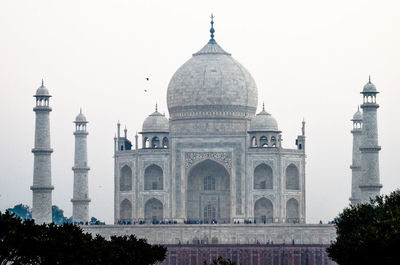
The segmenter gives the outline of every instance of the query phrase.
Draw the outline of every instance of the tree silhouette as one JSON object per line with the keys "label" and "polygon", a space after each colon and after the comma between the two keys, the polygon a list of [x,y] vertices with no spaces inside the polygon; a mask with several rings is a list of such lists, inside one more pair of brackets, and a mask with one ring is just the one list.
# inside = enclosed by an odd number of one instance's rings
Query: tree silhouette
{"label": "tree silhouette", "polygon": [[166,247],[155,245],[150,245],[143,239],[138,239],[134,236],[111,237],[111,240],[107,240],[98,235],[93,238],[91,234],[86,233],[78,226],[68,223],[57,225],[53,223],[49,224],[36,225],[33,220],[23,220],[8,211],[5,213],[0,213],[0,265],[11,263],[17,265],[24,264],[63,265],[72,264],[76,265],[115,264],[135,264],[148,265],[165,260],[166,251]]}
{"label": "tree silhouette", "polygon": [[344,209],[334,221],[337,233],[337,240],[327,249],[329,257],[340,265],[356,265],[361,264],[366,265],[370,264],[379,265],[383,265],[400,264],[400,191],[398,190],[387,196],[378,196],[369,203],[361,204]]}
{"label": "tree silhouette", "polygon": [[20,204],[16,205],[12,208],[8,208],[7,210],[11,213],[13,213],[20,217],[23,220],[28,219],[32,219],[32,215],[30,207],[27,205]]}

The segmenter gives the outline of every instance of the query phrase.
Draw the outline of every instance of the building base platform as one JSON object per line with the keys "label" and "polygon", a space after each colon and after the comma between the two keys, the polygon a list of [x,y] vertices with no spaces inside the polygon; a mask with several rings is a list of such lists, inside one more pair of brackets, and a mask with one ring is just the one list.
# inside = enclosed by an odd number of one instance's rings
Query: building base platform
{"label": "building base platform", "polygon": [[208,245],[165,245],[168,249],[167,256],[165,260],[159,265],[203,265],[205,260],[209,265],[212,260],[216,259],[220,256],[227,260],[229,259],[239,265],[327,265],[337,265],[327,255],[326,249],[328,245],[286,245],[281,244],[277,245],[253,244],[247,244],[243,245],[239,244],[234,245],[230,244],[210,244]]}
{"label": "building base platform", "polygon": [[143,238],[147,239],[148,243],[155,244],[171,245],[178,244],[184,245],[187,244],[279,244],[314,244],[329,245],[332,241],[336,239],[336,231],[334,225],[322,224],[172,224],[140,225],[102,225],[82,226],[83,230],[94,235],[98,234],[106,238],[110,238],[113,234],[118,236],[134,234],[138,238]]}

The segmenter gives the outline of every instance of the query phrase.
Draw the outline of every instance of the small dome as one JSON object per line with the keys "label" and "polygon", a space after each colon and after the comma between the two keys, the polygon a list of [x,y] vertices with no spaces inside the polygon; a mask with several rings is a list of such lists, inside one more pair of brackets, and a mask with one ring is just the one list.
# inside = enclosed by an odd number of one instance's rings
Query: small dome
{"label": "small dome", "polygon": [[375,85],[369,80],[368,83],[366,83],[363,89],[363,92],[377,92]]}
{"label": "small dome", "polygon": [[50,97],[49,91],[48,90],[44,85],[43,79],[42,82],[41,86],[37,89],[35,97],[36,96],[43,96]]}
{"label": "small dome", "polygon": [[260,113],[259,113],[251,120],[250,127],[250,131],[279,131],[277,122],[275,118],[273,117],[263,109]]}
{"label": "small dome", "polygon": [[142,128],[142,132],[169,132],[169,120],[163,115],[156,110],[155,112],[150,115],[144,120]]}
{"label": "small dome", "polygon": [[351,120],[356,121],[361,121],[363,120],[363,116],[359,109],[358,109],[356,113],[353,115],[353,119]]}
{"label": "small dome", "polygon": [[80,122],[85,123],[87,122],[86,117],[82,114],[82,110],[80,110],[80,113],[76,116],[75,121],[76,122]]}

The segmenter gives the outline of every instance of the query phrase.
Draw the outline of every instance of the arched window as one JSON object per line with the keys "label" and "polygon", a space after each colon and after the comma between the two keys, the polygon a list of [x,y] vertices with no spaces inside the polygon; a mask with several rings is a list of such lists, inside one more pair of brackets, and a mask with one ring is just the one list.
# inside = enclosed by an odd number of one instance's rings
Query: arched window
{"label": "arched window", "polygon": [[143,148],[149,148],[150,146],[150,142],[148,138],[149,137],[144,137],[143,144]]}
{"label": "arched window", "polygon": [[215,177],[209,176],[205,176],[204,179],[204,190],[207,191],[214,191],[216,187],[215,186]]}
{"label": "arched window", "polygon": [[276,147],[277,142],[276,144],[276,138],[277,137],[273,136],[271,138],[271,145],[272,147]]}
{"label": "arched window", "polygon": [[286,169],[286,189],[291,190],[299,190],[299,174],[298,170],[296,166],[292,164],[290,164]]}
{"label": "arched window", "polygon": [[132,171],[130,167],[126,165],[122,167],[122,168],[120,171],[120,191],[131,191],[132,189]]}
{"label": "arched window", "polygon": [[251,140],[251,147],[257,147],[257,139],[254,135]]}
{"label": "arched window", "polygon": [[159,148],[160,146],[160,141],[158,137],[156,136],[152,138],[152,148]]}
{"label": "arched window", "polygon": [[163,148],[169,148],[169,141],[167,137],[164,137],[163,140]]}
{"label": "arched window", "polygon": [[271,167],[265,164],[259,164],[254,170],[254,189],[273,189],[273,172]]}
{"label": "arched window", "polygon": [[120,220],[123,221],[131,221],[132,219],[132,205],[130,201],[127,199],[125,199],[121,202],[120,207]]}
{"label": "arched window", "polygon": [[260,146],[263,147],[268,147],[268,140],[266,136],[261,136],[260,139]]}
{"label": "arched window", "polygon": [[293,198],[291,198],[291,199],[287,201],[286,208],[286,222],[291,223],[299,223],[299,205],[297,200]]}
{"label": "arched window", "polygon": [[147,190],[163,190],[163,172],[161,168],[159,166],[152,164],[145,169],[144,180],[144,189]]}
{"label": "arched window", "polygon": [[149,200],[148,200],[145,205],[145,218],[146,222],[154,223],[158,223],[158,222],[163,220],[163,207],[162,202],[157,199],[153,198]]}
{"label": "arched window", "polygon": [[254,206],[254,218],[257,224],[258,223],[272,223],[273,221],[273,205],[271,201],[265,198],[261,198],[256,201],[256,202]]}
{"label": "arched window", "polygon": [[204,209],[204,221],[210,223],[214,220],[216,220],[216,210],[214,206],[210,204],[208,204]]}

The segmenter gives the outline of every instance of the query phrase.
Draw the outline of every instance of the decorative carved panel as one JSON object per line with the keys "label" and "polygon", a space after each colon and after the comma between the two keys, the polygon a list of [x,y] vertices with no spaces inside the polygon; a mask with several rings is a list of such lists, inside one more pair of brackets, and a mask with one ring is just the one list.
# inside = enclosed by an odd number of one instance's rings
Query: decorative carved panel
{"label": "decorative carved panel", "polygon": [[220,162],[224,165],[225,168],[230,169],[232,168],[232,156],[230,152],[186,152],[185,155],[185,168],[189,168],[196,162],[202,160],[210,159],[213,160]]}

